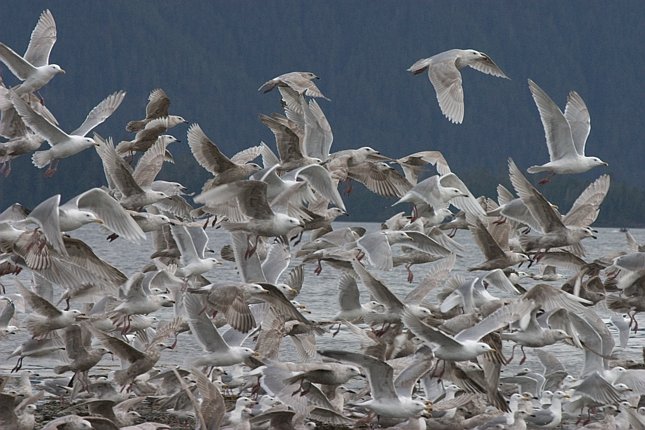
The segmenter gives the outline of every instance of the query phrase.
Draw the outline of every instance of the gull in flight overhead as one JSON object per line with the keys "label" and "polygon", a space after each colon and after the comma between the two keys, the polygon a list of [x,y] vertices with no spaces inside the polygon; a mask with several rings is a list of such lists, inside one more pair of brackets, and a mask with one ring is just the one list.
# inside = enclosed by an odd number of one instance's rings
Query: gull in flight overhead
{"label": "gull in flight overhead", "polygon": [[95,141],[91,138],[85,137],[90,131],[103,122],[117,109],[125,96],[125,91],[119,91],[109,96],[92,109],[81,126],[69,134],[61,130],[58,126],[29,107],[25,101],[14,92],[11,96],[11,100],[16,110],[25,123],[35,132],[45,138],[52,148],[44,151],[36,151],[33,155],[32,160],[34,165],[39,168],[49,166],[45,173],[45,177],[50,177],[56,172],[58,160],[72,156],[86,149],[96,145]]}
{"label": "gull in flight overhead", "polygon": [[15,76],[23,82],[13,90],[20,95],[36,91],[46,85],[55,75],[66,72],[61,67],[55,64],[49,64],[49,56],[52,48],[56,41],[56,25],[53,16],[49,10],[45,10],[41,15],[37,24],[32,33],[29,45],[23,57],[2,43],[0,43],[0,59],[9,69]]}
{"label": "gull in flight overhead", "polygon": [[[569,92],[564,114],[553,101],[536,83],[529,79],[529,87],[539,111],[540,116],[545,132],[550,161],[540,166],[532,166],[527,169],[528,173],[549,172],[551,177],[556,174],[572,174],[586,172],[594,167],[608,164],[597,157],[591,157],[585,156],[585,144],[591,128],[589,111],[579,94],[574,91]],[[540,181],[541,184],[548,183],[548,177]]]}
{"label": "gull in flight overhead", "polygon": [[460,49],[453,49],[435,55],[431,57],[418,60],[407,70],[415,74],[419,74],[427,70],[429,79],[435,90],[442,113],[452,122],[458,124],[463,123],[464,109],[464,97],[460,69],[469,66],[481,72],[495,76],[508,79],[504,72],[497,66],[487,54],[471,49],[464,50]]}
{"label": "gull in flight overhead", "polygon": [[289,72],[276,77],[264,83],[258,90],[259,92],[267,93],[277,86],[280,87],[288,87],[300,94],[303,94],[312,97],[321,97],[328,100],[321,92],[313,82],[314,79],[320,79],[314,73],[308,72]]}

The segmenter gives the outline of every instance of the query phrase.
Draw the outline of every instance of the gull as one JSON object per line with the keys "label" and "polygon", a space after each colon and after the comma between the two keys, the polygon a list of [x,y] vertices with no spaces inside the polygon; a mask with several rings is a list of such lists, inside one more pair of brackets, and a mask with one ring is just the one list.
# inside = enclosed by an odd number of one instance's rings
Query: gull
{"label": "gull", "polygon": [[86,319],[86,317],[80,310],[74,310],[62,311],[45,299],[23,286],[19,280],[15,278],[15,285],[19,291],[31,306],[35,313],[30,313],[26,322],[26,326],[34,338],[41,338],[53,331],[58,329],[67,327],[73,324],[80,319]]}
{"label": "gull", "polygon": [[409,182],[395,169],[385,162],[379,161],[371,161],[368,160],[347,170],[347,178],[356,180],[361,183],[372,192],[385,197],[399,197],[409,190],[411,186]]}
{"label": "gull", "polygon": [[68,364],[54,367],[54,373],[61,374],[69,371],[73,371],[75,375],[84,387],[89,386],[89,378],[88,373],[90,369],[97,365],[104,355],[110,352],[108,349],[101,347],[89,349],[89,345],[84,339],[91,340],[88,336],[83,336],[83,332],[81,326],[75,324],[65,328],[64,334],[65,340],[65,350],[68,358],[72,361]]}
{"label": "gull", "polygon": [[132,132],[137,132],[143,129],[151,121],[155,119],[165,117],[169,115],[169,111],[170,99],[162,88],[158,88],[151,91],[148,97],[148,102],[146,106],[146,116],[143,120],[133,121],[129,121],[126,126],[126,130]]}
{"label": "gull", "polygon": [[95,133],[96,145],[96,150],[102,160],[106,178],[109,183],[113,184],[121,194],[119,202],[125,209],[137,210],[143,207],[159,202],[168,197],[165,193],[141,187],[134,178],[130,167],[116,152],[111,139],[106,140]]}
{"label": "gull", "polygon": [[[119,91],[108,96],[90,111],[83,122],[77,129],[70,133],[70,135],[84,136],[107,119],[120,105],[126,93],[123,91]],[[30,153],[38,149],[41,145],[45,138],[37,132],[35,133],[25,130],[23,134],[14,138],[0,146],[0,155],[3,157],[12,157],[4,160],[10,164],[3,166],[5,176],[9,175],[11,171],[11,159],[23,154]],[[49,113],[44,112],[40,107],[31,104],[30,107],[34,109],[36,113],[40,114],[51,123],[56,124],[55,118]]]}
{"label": "gull", "polygon": [[208,138],[199,125],[200,124],[190,124],[187,135],[188,144],[193,155],[200,165],[214,176],[204,184],[202,191],[206,191],[219,185],[236,181],[246,179],[252,174],[259,171],[261,167],[254,163],[236,163],[224,155],[213,141]]}
{"label": "gull", "polygon": [[120,141],[116,147],[116,150],[119,155],[125,155],[129,153],[131,155],[135,152],[144,152],[150,148],[157,140],[158,138],[166,133],[168,129],[182,123],[186,123],[188,122],[181,117],[177,116],[169,116],[155,119],[146,124],[145,128],[137,132],[134,139],[130,141]]}
{"label": "gull", "polygon": [[442,112],[451,122],[458,124],[462,123],[464,114],[464,99],[460,69],[469,66],[481,72],[494,76],[509,79],[504,73],[492,60],[487,54],[471,49],[464,50],[460,49],[453,49],[435,55],[431,57],[418,60],[407,70],[415,74],[419,74],[427,70],[429,78],[436,92],[438,102]]}
{"label": "gull", "polygon": [[160,357],[162,349],[172,349],[175,345],[168,345],[160,341],[167,337],[176,333],[181,321],[176,319],[159,328],[154,336],[148,343],[142,351],[130,345],[125,341],[109,335],[97,329],[91,325],[87,326],[88,330],[108,349],[118,356],[122,361],[130,364],[129,366],[115,372],[113,381],[122,386],[133,382],[136,377],[149,371],[156,364]]}
{"label": "gull", "polygon": [[277,165],[265,171],[260,180],[264,181],[269,183],[268,198],[272,200],[299,182],[305,181],[310,188],[339,208],[344,211],[346,210],[345,206],[335,184],[331,179],[329,171],[320,165],[315,164],[312,164],[297,168],[280,176],[276,174]]}
{"label": "gull", "polygon": [[313,81],[315,79],[320,79],[314,73],[308,72],[290,72],[278,76],[264,83],[258,90],[260,92],[267,93],[277,86],[279,87],[286,86],[300,94],[306,95],[310,97],[321,97],[327,100],[330,100],[322,94]]}
{"label": "gull", "polygon": [[365,314],[374,309],[375,306],[380,306],[379,302],[373,301],[363,305],[360,302],[360,293],[355,279],[350,273],[343,273],[338,281],[338,300],[340,309],[332,319],[336,321],[344,320],[352,323],[357,322],[362,322]]}
{"label": "gull", "polygon": [[11,95],[11,100],[17,112],[29,127],[48,141],[51,149],[43,151],[36,151],[32,158],[33,164],[40,169],[48,165],[49,169],[45,172],[45,176],[52,176],[56,171],[58,160],[72,156],[88,148],[97,145],[93,139],[85,137],[91,130],[106,120],[118,107],[125,96],[125,91],[120,91],[109,96],[91,111],[82,125],[71,133],[67,134],[56,125],[32,109],[19,97],[15,93]]}
{"label": "gull", "polygon": [[403,195],[393,206],[405,202],[409,202],[415,205],[430,205],[435,212],[442,208],[447,208],[451,202],[458,208],[479,216],[484,217],[485,213],[479,203],[458,176],[451,172],[441,175],[434,175],[418,183]]}
{"label": "gull", "polygon": [[427,343],[438,345],[433,350],[434,355],[439,359],[453,361],[463,361],[475,359],[479,355],[494,350],[488,344],[480,341],[481,338],[490,333],[503,327],[509,323],[517,320],[533,307],[533,302],[521,300],[513,302],[500,308],[473,326],[462,330],[453,337],[446,334],[426,324],[422,321],[408,309],[404,309],[402,315],[402,321],[413,333]]}
{"label": "gull", "polygon": [[[485,261],[469,268],[468,271],[502,269],[529,261],[529,257],[522,253],[518,253],[509,249],[508,242],[509,228],[500,227],[495,229],[489,229],[479,217],[466,212],[466,219],[468,223],[468,227],[471,232],[476,243],[484,255]],[[498,233],[497,238],[493,236],[492,232]]]}
{"label": "gull", "polygon": [[18,356],[18,361],[11,371],[12,373],[21,370],[24,358],[29,357],[48,357],[51,355],[56,355],[65,349],[59,337],[54,338],[30,339],[23,343],[13,350],[13,351],[7,358]]}
{"label": "gull", "polygon": [[449,284],[455,288],[446,297],[440,305],[440,311],[446,313],[456,306],[461,306],[466,313],[472,313],[487,303],[500,300],[489,293],[488,287],[494,286],[506,293],[513,294],[519,294],[519,292],[510,281],[504,272],[500,269],[494,269],[482,275],[471,280],[464,280],[459,274],[449,280]]}
{"label": "gull", "polygon": [[[550,161],[540,166],[531,166],[527,171],[531,173],[549,172],[551,177],[556,174],[572,174],[586,172],[594,167],[608,164],[597,157],[589,157],[585,155],[585,149],[586,141],[590,131],[590,118],[588,109],[581,97],[574,90],[569,93],[564,115],[551,99],[539,86],[529,79],[529,87],[539,111],[541,120],[544,128]],[[541,184],[548,182],[548,178],[541,180]]]}
{"label": "gull", "polygon": [[366,234],[356,241],[356,246],[363,251],[373,266],[380,270],[391,270],[393,267],[393,259],[392,248],[394,245],[401,244],[433,255],[444,256],[451,254],[451,250],[440,244],[432,238],[422,233],[414,231],[403,231],[381,230],[376,232]]}
{"label": "gull", "polygon": [[573,226],[569,227],[564,224],[560,215],[547,200],[524,176],[518,169],[513,160],[509,158],[509,172],[513,186],[533,217],[540,225],[542,232],[541,236],[534,236],[524,235],[520,237],[520,243],[525,252],[536,250],[574,245],[578,245],[582,239],[589,237],[596,238],[593,230],[586,226]]}
{"label": "gull", "polygon": [[[260,121],[270,129],[274,135],[279,156],[278,167],[280,172],[292,170],[304,166],[312,164],[321,164],[323,160],[309,156],[304,145],[304,136],[298,135],[297,125],[288,118],[274,112],[271,116],[260,114]],[[265,144],[262,151],[263,159],[265,160],[278,158],[271,152],[269,156],[270,149]]]}
{"label": "gull", "polygon": [[56,64],[49,64],[49,56],[52,48],[56,41],[56,25],[53,16],[49,10],[45,10],[41,15],[37,24],[32,33],[29,45],[25,53],[24,57],[18,54],[4,44],[0,42],[0,59],[9,69],[15,76],[23,82],[13,90],[20,95],[36,91],[44,86],[56,75],[65,72],[61,67]]}
{"label": "gull", "polygon": [[174,304],[174,300],[167,294],[153,294],[150,290],[144,283],[144,279],[145,275],[141,272],[137,272],[130,277],[125,285],[125,295],[122,302],[112,310],[113,314],[118,315],[123,315],[126,325],[123,331],[127,332],[129,328],[129,320],[131,315],[136,314],[149,314],[158,310],[162,307],[169,307]]}
{"label": "gull", "polygon": [[251,255],[255,250],[259,236],[269,237],[274,236],[284,236],[296,227],[302,227],[301,221],[283,213],[273,211],[267,200],[267,184],[261,181],[243,180],[223,185],[205,192],[194,198],[196,202],[206,204],[210,207],[215,207],[220,204],[236,198],[243,214],[250,218],[245,222],[227,223],[223,226],[230,231],[246,231],[256,235],[256,244],[247,248],[247,257]]}
{"label": "gull", "polygon": [[386,307],[386,311],[383,313],[370,312],[363,317],[369,319],[373,317],[377,317],[382,319],[387,322],[395,321],[399,321],[403,312],[406,311],[416,317],[425,317],[430,315],[430,311],[425,307],[415,303],[409,302],[406,304],[393,294],[385,284],[377,279],[355,258],[351,262],[354,272],[358,275],[366,289],[370,292],[371,296]]}
{"label": "gull", "polygon": [[396,389],[393,376],[394,370],[389,364],[375,358],[362,354],[344,351],[325,350],[318,352],[323,356],[342,361],[348,361],[364,368],[367,373],[372,399],[356,405],[368,408],[380,416],[391,418],[408,418],[429,415],[431,408],[431,403],[411,398],[411,391],[406,393]]}
{"label": "gull", "polygon": [[141,228],[130,215],[117,201],[101,188],[93,188],[80,194],[58,208],[59,212],[59,218],[62,231],[69,231],[74,230],[87,223],[86,220],[91,220],[92,216],[111,231],[134,242],[138,242],[145,239],[145,234]]}
{"label": "gull", "polygon": [[307,102],[304,95],[300,94],[288,87],[283,87],[279,86],[278,88],[282,96],[285,114],[289,119],[296,123],[299,133],[299,137],[302,139],[304,152],[309,156],[323,160],[325,160],[329,157],[331,146],[333,142],[333,133],[330,124],[316,100],[311,99]]}
{"label": "gull", "polygon": [[0,339],[5,336],[10,334],[14,334],[20,329],[16,326],[10,325],[11,322],[14,316],[16,307],[14,301],[10,298],[5,296],[1,296],[0,299],[6,301],[7,303],[2,309],[0,313]]}
{"label": "gull", "polygon": [[256,322],[247,302],[251,297],[266,293],[266,291],[259,284],[251,283],[217,282],[219,283],[212,283],[197,289],[189,289],[188,292],[199,294],[205,294],[207,303],[214,308],[216,312],[221,312],[225,317],[230,326],[236,330],[245,333],[249,332],[252,328],[256,327]]}
{"label": "gull", "polygon": [[203,311],[204,306],[201,299],[198,295],[188,294],[184,296],[184,305],[188,319],[188,324],[194,337],[205,352],[201,354],[196,354],[185,359],[191,367],[208,366],[227,366],[237,364],[242,362],[249,357],[258,355],[254,350],[246,347],[230,345],[224,340],[212,322]]}
{"label": "gull", "polygon": [[519,344],[523,355],[520,365],[526,360],[526,356],[524,352],[524,347],[528,347],[537,348],[553,344],[559,341],[571,341],[573,338],[565,331],[561,329],[557,329],[545,328],[540,325],[537,319],[538,306],[530,311],[530,319],[525,327],[517,331],[505,333],[501,333],[502,340],[512,340],[516,344],[513,348],[513,352],[508,362],[512,360],[515,347]]}
{"label": "gull", "polygon": [[438,174],[445,174],[451,172],[445,158],[440,151],[420,151],[395,160],[394,162],[400,165],[403,170],[405,178],[411,185],[416,185],[419,177],[424,167],[429,164],[436,166]]}
{"label": "gull", "polygon": [[560,425],[562,418],[562,399],[571,397],[563,391],[559,390],[553,393],[551,405],[547,408],[534,411],[531,415],[526,418],[526,421],[532,426],[540,428],[554,428]]}
{"label": "gull", "polygon": [[171,225],[171,231],[181,254],[180,265],[176,272],[177,276],[186,278],[195,275],[199,275],[209,271],[222,262],[214,258],[205,258],[204,255],[207,249],[208,237],[202,227],[188,227],[180,225]]}

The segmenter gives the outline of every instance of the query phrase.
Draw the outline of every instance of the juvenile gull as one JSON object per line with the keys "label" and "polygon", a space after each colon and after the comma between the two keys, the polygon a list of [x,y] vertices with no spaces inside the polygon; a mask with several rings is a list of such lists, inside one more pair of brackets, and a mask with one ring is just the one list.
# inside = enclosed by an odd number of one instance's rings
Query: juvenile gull
{"label": "juvenile gull", "polygon": [[277,86],[286,86],[297,92],[299,94],[303,94],[312,97],[321,97],[329,100],[322,94],[313,81],[315,79],[320,79],[314,73],[308,72],[290,72],[278,76],[264,83],[258,90],[260,92],[267,93]]}
{"label": "juvenile gull", "polygon": [[392,418],[403,418],[418,417],[427,414],[431,411],[431,403],[411,398],[411,393],[403,393],[395,388],[393,369],[389,364],[375,358],[362,354],[343,351],[326,350],[319,353],[323,356],[343,361],[348,361],[363,367],[367,373],[372,399],[358,404],[368,408],[380,416]]}

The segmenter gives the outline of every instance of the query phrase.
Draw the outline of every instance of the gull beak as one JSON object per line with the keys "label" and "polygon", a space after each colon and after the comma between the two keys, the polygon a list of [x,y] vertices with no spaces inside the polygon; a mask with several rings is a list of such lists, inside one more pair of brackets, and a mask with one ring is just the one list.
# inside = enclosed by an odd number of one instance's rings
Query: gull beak
{"label": "gull beak", "polygon": [[60,74],[61,73],[65,74],[66,73],[64,69],[61,68],[60,70]]}
{"label": "gull beak", "polygon": [[76,321],[85,320],[87,320],[91,318],[84,314],[80,314],[75,317],[75,318]]}

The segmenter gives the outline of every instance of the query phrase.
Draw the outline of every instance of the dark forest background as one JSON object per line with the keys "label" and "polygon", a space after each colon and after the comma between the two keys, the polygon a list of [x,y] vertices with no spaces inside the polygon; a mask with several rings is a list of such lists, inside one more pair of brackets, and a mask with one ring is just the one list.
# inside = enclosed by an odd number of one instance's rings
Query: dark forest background
{"label": "dark forest background", "polygon": [[[642,18],[645,11],[644,1],[485,1],[171,1],[89,0],[44,1],[4,0],[0,6],[0,40],[22,54],[41,12],[49,7],[57,22],[58,40],[49,59],[67,70],[43,88],[42,95],[64,130],[72,130],[82,122],[89,110],[107,95],[121,88],[129,93],[118,111],[96,131],[117,141],[131,139],[124,127],[128,120],[142,118],[150,90],[161,86],[172,99],[171,112],[197,123],[229,155],[263,140],[274,147],[273,134],[258,121],[258,114],[280,111],[279,93],[259,94],[256,89],[266,80],[289,71],[314,71],[321,79],[316,83],[331,100],[320,102],[334,132],[333,151],[368,145],[396,158],[419,150],[440,150],[474,194],[494,197],[497,183],[508,185],[507,159],[510,155],[522,168],[548,161],[543,129],[527,85],[527,77],[536,81],[563,110],[569,90],[575,90],[583,97],[591,112],[592,129],[587,145],[587,155],[596,155],[610,164],[582,175],[558,177],[541,190],[565,212],[579,192],[602,173],[609,173],[613,181],[596,226],[645,226],[645,146],[642,138],[644,107]],[[18,201],[30,207],[56,192],[66,199],[90,187],[105,184],[100,158],[90,150],[62,161],[54,178],[46,179],[27,157],[15,161],[10,178],[0,178],[0,208]],[[416,60],[452,48],[472,48],[488,53],[512,80],[497,79],[470,69],[464,70],[465,117],[463,125],[452,125],[441,114],[427,76],[412,76],[405,70]],[[161,173],[197,192],[209,174],[196,164],[186,145],[186,125],[171,130],[183,143],[171,147],[177,164],[167,165]],[[352,220],[378,221],[404,208],[357,188],[346,200]],[[11,84],[16,81],[0,63],[1,76]]]}

